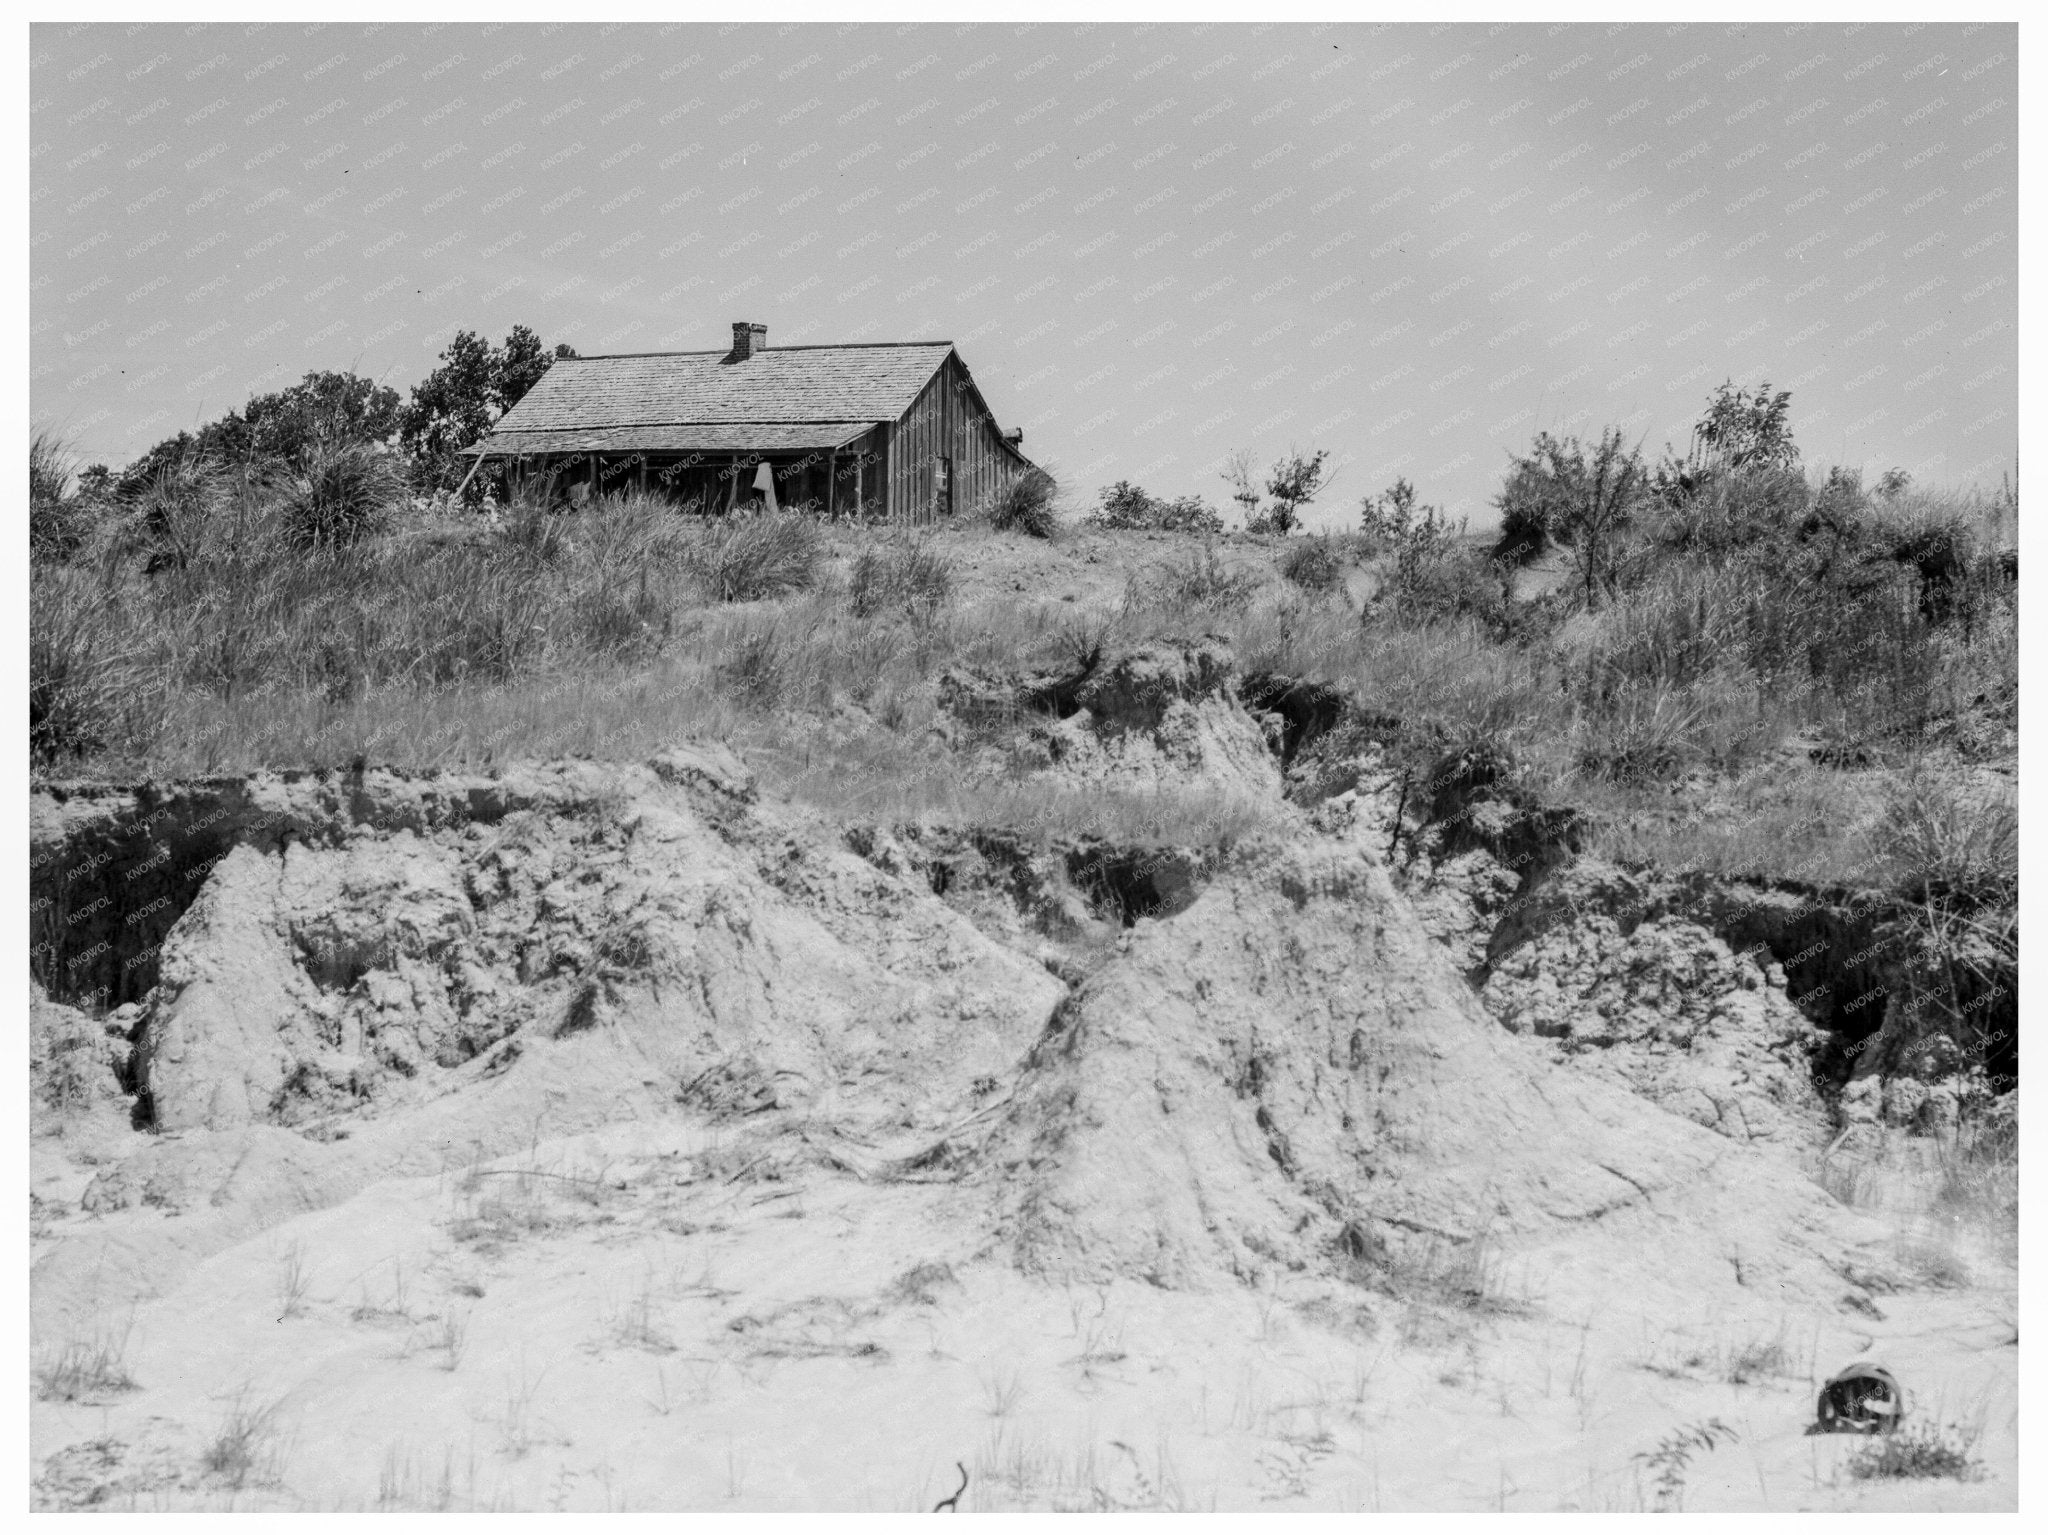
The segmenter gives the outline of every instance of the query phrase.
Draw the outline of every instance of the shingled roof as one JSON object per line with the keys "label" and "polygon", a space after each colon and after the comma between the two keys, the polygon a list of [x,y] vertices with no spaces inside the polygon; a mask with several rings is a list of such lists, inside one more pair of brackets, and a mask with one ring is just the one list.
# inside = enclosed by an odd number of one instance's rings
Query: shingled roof
{"label": "shingled roof", "polygon": [[650,353],[562,359],[497,424],[494,434],[566,433],[630,427],[891,422],[901,418],[953,349],[949,341],[780,347],[734,362],[723,352]]}

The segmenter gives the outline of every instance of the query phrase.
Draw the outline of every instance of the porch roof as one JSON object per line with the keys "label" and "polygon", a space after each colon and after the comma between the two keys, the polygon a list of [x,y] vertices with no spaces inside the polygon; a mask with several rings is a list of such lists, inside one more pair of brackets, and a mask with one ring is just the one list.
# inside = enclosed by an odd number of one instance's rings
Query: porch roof
{"label": "porch roof", "polygon": [[468,456],[516,457],[563,454],[800,452],[844,448],[882,422],[838,422],[772,423],[748,422],[592,427],[553,430],[497,431],[482,442],[462,451]]}

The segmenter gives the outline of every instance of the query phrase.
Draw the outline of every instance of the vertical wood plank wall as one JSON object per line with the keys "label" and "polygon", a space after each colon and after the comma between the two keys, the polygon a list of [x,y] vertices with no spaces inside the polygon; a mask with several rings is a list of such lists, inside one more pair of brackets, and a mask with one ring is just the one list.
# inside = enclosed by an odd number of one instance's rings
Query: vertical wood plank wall
{"label": "vertical wood plank wall", "polygon": [[1019,471],[1017,461],[1002,442],[994,421],[980,416],[957,358],[950,355],[897,425],[889,431],[887,472],[890,520],[922,525],[936,520],[937,490],[936,459],[951,458],[953,473],[953,502],[956,514],[971,514],[1006,487]]}

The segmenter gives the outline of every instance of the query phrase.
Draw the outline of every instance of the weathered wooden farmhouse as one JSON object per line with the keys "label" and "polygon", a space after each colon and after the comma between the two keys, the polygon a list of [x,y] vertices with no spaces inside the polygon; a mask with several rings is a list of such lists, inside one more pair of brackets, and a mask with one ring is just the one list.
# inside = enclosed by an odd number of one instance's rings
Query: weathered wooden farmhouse
{"label": "weathered wooden farmhouse", "polygon": [[1021,451],[1022,431],[1002,432],[961,357],[948,341],[768,347],[766,326],[735,321],[730,351],[627,354],[560,359],[469,454],[516,471],[551,473],[558,486],[603,490],[642,487],[713,513],[756,505],[807,506],[825,515],[922,524],[973,511],[1032,467]]}

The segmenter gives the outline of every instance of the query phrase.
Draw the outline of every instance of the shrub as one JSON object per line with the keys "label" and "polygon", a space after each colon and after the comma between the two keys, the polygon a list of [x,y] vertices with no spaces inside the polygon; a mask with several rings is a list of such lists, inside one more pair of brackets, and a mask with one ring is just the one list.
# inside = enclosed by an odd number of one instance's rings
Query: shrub
{"label": "shrub", "polygon": [[1213,535],[1223,532],[1222,517],[1198,496],[1185,496],[1168,502],[1127,481],[1120,481],[1101,492],[1101,506],[1086,519],[1090,525],[1111,530],[1157,531]]}
{"label": "shrub", "polygon": [[814,521],[797,515],[781,514],[760,517],[720,519],[688,548],[682,560],[713,600],[724,602],[751,601],[810,589],[816,582],[821,556],[820,536]]}
{"label": "shrub", "polygon": [[1713,555],[1724,554],[1762,544],[1781,543],[1795,537],[1812,504],[1812,495],[1803,476],[1795,469],[1761,466],[1728,473],[1708,473],[1683,492],[1666,491],[1661,498],[1667,508],[1656,521],[1655,541],[1664,548]]}
{"label": "shrub", "polygon": [[184,569],[217,543],[227,497],[225,480],[218,468],[207,458],[189,454],[161,462],[131,497],[134,529],[149,552],[147,568],[152,572],[167,568]]}
{"label": "shrub", "polygon": [[1345,559],[1326,536],[1308,540],[1291,547],[1281,561],[1281,575],[1307,592],[1323,594],[1339,587],[1344,579]]}
{"label": "shrub", "polygon": [[1972,1481],[1982,1474],[1982,1464],[1971,1453],[1973,1439],[1954,1424],[1939,1426],[1923,1422],[1878,1437],[1860,1449],[1847,1465],[1851,1475],[1859,1479],[1898,1479],[1949,1478]]}
{"label": "shrub", "polygon": [[849,599],[855,616],[866,618],[891,608],[899,608],[914,618],[929,618],[943,608],[952,594],[953,571],[950,562],[924,542],[897,541],[883,547],[864,549],[855,563],[849,581]]}
{"label": "shrub", "polygon": [[1522,610],[1509,600],[1512,566],[1475,549],[1429,550],[1426,546],[1409,545],[1382,571],[1382,584],[1373,610],[1379,615],[1406,624],[1433,624],[1475,620],[1491,638],[1504,641],[1528,626],[1521,621],[1549,612],[1545,609]]}
{"label": "shrub", "polygon": [[997,531],[1018,532],[1041,539],[1051,539],[1058,529],[1058,515],[1054,504],[1058,484],[1044,468],[1034,466],[1007,486],[992,502],[987,515],[991,526]]}
{"label": "shrub", "polygon": [[1162,597],[1169,602],[1196,607],[1223,610],[1245,607],[1257,589],[1260,581],[1254,573],[1228,565],[1220,559],[1213,543],[1205,543],[1201,548],[1165,565],[1162,569],[1160,583]]}
{"label": "shrub", "polygon": [[137,707],[151,678],[134,641],[133,618],[123,616],[109,597],[108,587],[83,572],[66,569],[32,571],[30,614],[29,742],[32,757],[44,763],[97,751],[114,743]]}
{"label": "shrub", "polygon": [[1619,534],[1629,525],[1649,486],[1639,454],[1627,447],[1619,428],[1608,428],[1590,448],[1573,435],[1560,439],[1540,431],[1530,453],[1516,460],[1502,499],[1504,543],[1553,538],[1571,548],[1579,568],[1587,607],[1594,606],[1602,589],[1612,596],[1618,585],[1615,568]]}
{"label": "shrub", "polygon": [[1312,502],[1321,489],[1328,450],[1318,450],[1308,456],[1293,448],[1288,455],[1275,463],[1264,481],[1264,493],[1272,498],[1271,507],[1262,507],[1259,488],[1253,477],[1249,453],[1240,452],[1227,461],[1223,477],[1233,486],[1233,498],[1244,508],[1248,533],[1287,535],[1300,525],[1300,510]]}
{"label": "shrub", "polygon": [[277,1417],[281,1403],[253,1407],[245,1390],[235,1395],[215,1435],[202,1452],[201,1463],[206,1472],[220,1478],[232,1488],[240,1489],[252,1481],[265,1482],[275,1479],[283,1453]]}
{"label": "shrub", "polygon": [[397,506],[405,499],[407,486],[398,460],[372,445],[348,442],[339,446],[321,445],[306,450],[303,471],[292,479],[281,508],[284,532],[290,541],[301,548],[353,544],[384,530]]}

